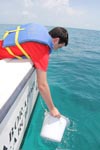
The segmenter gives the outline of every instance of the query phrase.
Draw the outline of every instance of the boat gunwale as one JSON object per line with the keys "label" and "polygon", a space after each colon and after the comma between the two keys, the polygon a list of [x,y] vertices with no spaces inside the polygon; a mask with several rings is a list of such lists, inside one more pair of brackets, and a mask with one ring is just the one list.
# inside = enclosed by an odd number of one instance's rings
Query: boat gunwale
{"label": "boat gunwale", "polygon": [[19,94],[22,90],[31,76],[35,70],[35,69],[33,66],[21,81],[19,84],[15,89],[11,95],[3,106],[0,110],[0,124],[2,122],[9,110],[16,100]]}

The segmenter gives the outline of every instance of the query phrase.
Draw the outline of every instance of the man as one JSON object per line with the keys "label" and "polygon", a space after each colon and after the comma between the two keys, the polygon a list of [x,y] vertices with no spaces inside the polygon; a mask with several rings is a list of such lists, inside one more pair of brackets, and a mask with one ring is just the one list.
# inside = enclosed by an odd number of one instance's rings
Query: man
{"label": "man", "polygon": [[46,73],[48,65],[49,56],[52,51],[52,49],[56,50],[65,46],[68,44],[68,34],[67,30],[61,27],[57,27],[53,29],[48,33],[47,29],[43,26],[38,24],[32,23],[30,24],[28,24],[19,26],[16,28],[6,31],[4,35],[3,40],[0,41],[0,59],[11,58],[15,58],[22,59],[22,56],[25,56],[32,61],[36,69],[37,76],[37,80],[38,86],[40,93],[45,101],[52,116],[60,118],[60,113],[56,107],[55,106],[53,102],[48,84],[47,79],[47,75]]}

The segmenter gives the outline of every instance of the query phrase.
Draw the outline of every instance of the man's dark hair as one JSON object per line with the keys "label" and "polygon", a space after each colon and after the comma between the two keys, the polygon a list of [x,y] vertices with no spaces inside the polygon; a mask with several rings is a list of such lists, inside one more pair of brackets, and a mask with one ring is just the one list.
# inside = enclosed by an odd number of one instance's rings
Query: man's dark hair
{"label": "man's dark hair", "polygon": [[49,31],[49,33],[52,38],[56,38],[59,37],[60,38],[59,43],[60,44],[61,43],[65,43],[65,46],[67,46],[68,42],[68,32],[65,28],[61,27],[57,27],[53,28],[53,29]]}

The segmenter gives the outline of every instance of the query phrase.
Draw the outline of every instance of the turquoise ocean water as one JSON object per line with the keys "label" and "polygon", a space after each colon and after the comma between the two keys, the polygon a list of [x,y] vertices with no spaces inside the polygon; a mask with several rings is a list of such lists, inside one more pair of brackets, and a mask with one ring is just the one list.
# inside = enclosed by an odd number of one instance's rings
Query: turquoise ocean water
{"label": "turquoise ocean water", "polygon": [[[22,144],[21,150],[100,150],[100,31],[91,30],[77,29],[68,28],[69,36],[69,43],[68,47],[64,47],[63,49],[58,50],[58,52],[53,52],[50,57],[48,72],[48,80],[53,100],[55,104],[59,110],[62,114],[70,119],[70,126],[66,129],[61,143],[57,143],[46,140],[40,137],[40,133],[43,121],[44,115],[43,117],[44,111],[41,105],[41,100],[43,99],[39,96],[36,106],[31,117],[29,125]],[[6,25],[0,25],[0,36],[2,35],[2,31],[6,29]],[[45,108],[47,106],[44,104]]]}

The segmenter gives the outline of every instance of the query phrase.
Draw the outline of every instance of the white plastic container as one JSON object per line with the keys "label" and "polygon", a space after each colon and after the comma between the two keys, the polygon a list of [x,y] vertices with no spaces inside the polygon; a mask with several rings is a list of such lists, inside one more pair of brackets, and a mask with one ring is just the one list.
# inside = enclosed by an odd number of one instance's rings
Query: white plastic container
{"label": "white plastic container", "polygon": [[46,112],[45,115],[44,119],[43,124],[40,135],[45,138],[49,139],[49,140],[57,142],[61,142],[64,132],[64,131],[66,127],[67,126],[68,126],[70,121],[69,120],[69,119],[63,116],[62,116],[59,118],[54,117],[49,114],[51,113]]}

